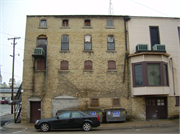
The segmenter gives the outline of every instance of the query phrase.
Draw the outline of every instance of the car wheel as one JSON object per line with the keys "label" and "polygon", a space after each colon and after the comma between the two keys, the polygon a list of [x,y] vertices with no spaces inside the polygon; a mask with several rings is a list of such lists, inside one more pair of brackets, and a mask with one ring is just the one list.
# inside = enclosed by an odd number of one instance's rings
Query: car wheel
{"label": "car wheel", "polygon": [[42,123],[41,126],[41,131],[46,132],[50,130],[50,128],[49,124],[45,123]]}
{"label": "car wheel", "polygon": [[89,122],[85,122],[85,124],[84,122],[82,127],[84,131],[88,131],[91,130],[91,124]]}

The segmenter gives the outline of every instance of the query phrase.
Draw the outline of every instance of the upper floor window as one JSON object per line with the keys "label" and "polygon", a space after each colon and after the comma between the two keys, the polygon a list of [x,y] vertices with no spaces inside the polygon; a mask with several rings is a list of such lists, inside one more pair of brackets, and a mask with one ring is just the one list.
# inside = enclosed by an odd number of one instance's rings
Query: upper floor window
{"label": "upper floor window", "polygon": [[116,70],[116,62],[112,60],[108,61],[108,70]]}
{"label": "upper floor window", "polygon": [[133,72],[133,85],[134,87],[143,86],[168,86],[169,83],[168,78],[168,71],[167,64],[163,62],[142,62],[140,63],[136,63],[132,64]]}
{"label": "upper floor window", "polygon": [[84,50],[92,50],[92,36],[90,35],[85,35],[84,38]]}
{"label": "upper floor window", "polygon": [[39,27],[47,27],[47,20],[41,20],[40,23]]}
{"label": "upper floor window", "polygon": [[84,22],[84,26],[91,26],[90,20],[85,20]]}
{"label": "upper floor window", "polygon": [[37,47],[45,47],[47,44],[47,39],[46,35],[41,35],[37,37]]}
{"label": "upper floor window", "polygon": [[61,70],[69,70],[69,62],[67,61],[61,61],[60,71]]}
{"label": "upper floor window", "polygon": [[109,35],[107,38],[107,49],[110,50],[115,50],[115,40],[113,35]]}
{"label": "upper floor window", "polygon": [[113,27],[114,25],[113,24],[113,20],[111,19],[107,19],[107,28],[108,26]]}
{"label": "upper floor window", "polygon": [[62,35],[61,40],[61,50],[69,50],[69,36],[67,35]]}
{"label": "upper floor window", "polygon": [[151,46],[151,50],[152,48],[155,44],[160,44],[159,32],[159,28],[157,27],[152,26],[151,28],[150,26],[150,32]]}
{"label": "upper floor window", "polygon": [[45,70],[45,61],[43,60],[41,61],[37,61],[37,70]]}
{"label": "upper floor window", "polygon": [[88,60],[89,61],[85,61],[84,64],[84,70],[92,70],[92,61]]}
{"label": "upper floor window", "polygon": [[69,26],[68,20],[63,20],[62,25],[63,26]]}

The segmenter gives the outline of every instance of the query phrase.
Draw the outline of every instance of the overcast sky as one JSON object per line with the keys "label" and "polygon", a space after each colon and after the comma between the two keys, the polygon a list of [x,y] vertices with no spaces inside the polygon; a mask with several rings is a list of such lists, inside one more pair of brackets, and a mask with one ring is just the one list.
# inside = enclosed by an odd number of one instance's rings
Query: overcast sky
{"label": "overcast sky", "polygon": [[[8,40],[8,38],[20,37],[22,39],[16,40],[17,43],[15,51],[15,68],[14,77],[17,83],[18,82],[22,81],[23,65],[23,61],[24,45],[25,35],[26,15],[53,15],[86,14],[107,15],[109,10],[109,0],[0,0],[0,56],[1,74],[3,78],[3,82],[5,82],[8,84],[10,78],[12,78],[12,57],[9,56],[13,54],[12,44],[13,40]],[[175,17],[180,17],[180,0],[111,0],[113,7],[114,15],[123,15],[144,16],[152,16]],[[17,55],[20,54],[20,56]]]}

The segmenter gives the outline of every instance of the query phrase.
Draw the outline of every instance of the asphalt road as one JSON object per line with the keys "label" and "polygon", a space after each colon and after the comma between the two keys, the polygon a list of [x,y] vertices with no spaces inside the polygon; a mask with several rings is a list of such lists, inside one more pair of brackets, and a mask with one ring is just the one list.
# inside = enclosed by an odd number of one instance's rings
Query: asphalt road
{"label": "asphalt road", "polygon": [[0,104],[0,117],[1,123],[0,121],[2,127],[6,122],[7,122],[13,119],[13,115],[11,118],[7,118],[7,117],[3,115],[7,115],[11,113],[11,105],[7,104]]}

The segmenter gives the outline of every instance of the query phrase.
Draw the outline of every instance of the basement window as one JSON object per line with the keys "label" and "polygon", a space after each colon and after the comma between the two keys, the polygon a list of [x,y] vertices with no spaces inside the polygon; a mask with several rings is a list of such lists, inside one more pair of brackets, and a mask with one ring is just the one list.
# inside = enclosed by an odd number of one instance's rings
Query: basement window
{"label": "basement window", "polygon": [[90,106],[94,107],[98,107],[99,105],[99,99],[97,98],[91,98],[91,101]]}
{"label": "basement window", "polygon": [[112,101],[112,106],[120,106],[120,99],[118,98],[113,98]]}

